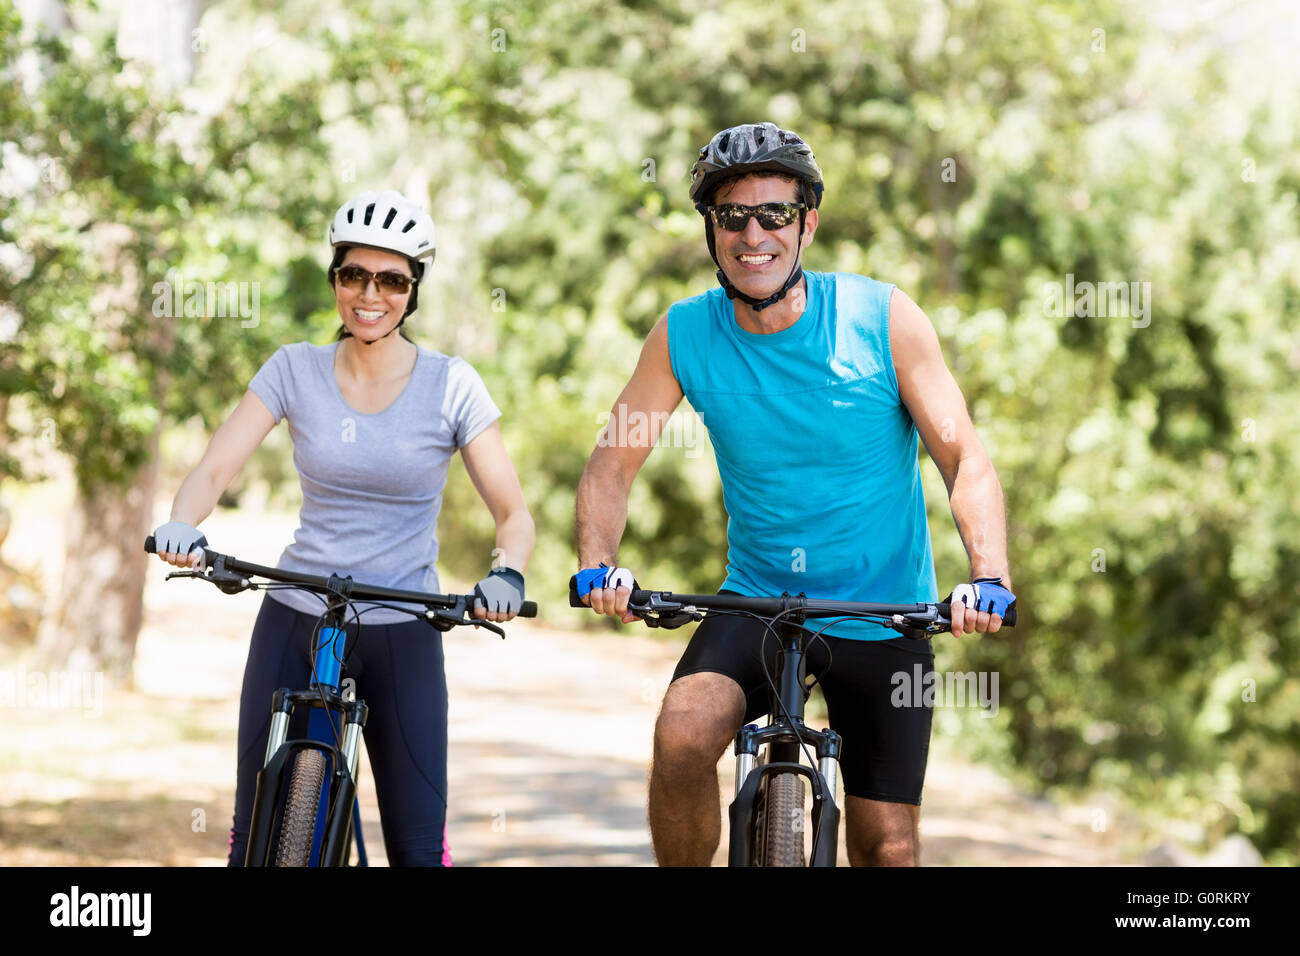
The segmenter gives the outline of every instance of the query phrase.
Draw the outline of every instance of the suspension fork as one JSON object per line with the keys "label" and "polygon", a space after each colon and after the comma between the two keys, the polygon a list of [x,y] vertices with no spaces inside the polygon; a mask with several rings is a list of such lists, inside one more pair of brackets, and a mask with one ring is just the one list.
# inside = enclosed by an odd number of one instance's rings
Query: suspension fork
{"label": "suspension fork", "polygon": [[[322,638],[315,652],[311,690],[324,688],[337,694],[340,688],[341,666],[345,648],[346,637],[340,608],[332,606],[321,628]],[[265,767],[286,741],[289,720],[294,704],[289,694],[275,696],[264,762]],[[355,778],[357,769],[360,734],[365,717],[358,720],[351,715],[343,732],[343,755],[350,775]],[[328,711],[313,710],[309,718],[309,736],[324,743],[332,742],[336,730]],[[357,718],[361,713],[353,711]]]}
{"label": "suspension fork", "polygon": [[[339,753],[341,766],[335,766],[322,787],[311,858],[325,864],[342,865],[348,829],[353,816],[361,734],[369,709],[360,701],[342,701],[339,697],[342,664],[347,636],[342,615],[342,602],[332,603],[322,626],[320,641],[315,652],[311,684],[308,692],[295,694],[283,687],[273,695],[272,716],[264,762],[264,772],[275,762],[279,773],[284,773],[285,763],[280,754],[286,743],[290,717],[296,703],[312,703],[308,719],[308,738],[330,746],[337,738],[339,726],[333,707],[320,707],[316,696],[322,694],[340,704],[344,721],[340,751],[329,746],[330,752]],[[335,813],[329,814],[333,789]],[[259,774],[259,791],[263,785]]]}
{"label": "suspension fork", "polygon": [[[806,765],[800,772],[809,778],[814,802],[812,810],[815,853],[810,866],[834,866],[836,861],[840,811],[835,802],[841,739],[834,730],[816,731],[804,725],[806,697],[806,661],[802,645],[802,630],[794,624],[782,622],[779,632],[782,642],[777,680],[779,701],[773,709],[773,722],[764,729],[750,723],[737,734],[734,752],[736,756],[735,799],[729,811],[731,839],[729,866],[748,865],[752,851],[754,808],[761,780],[771,764],[785,764],[791,771],[801,764],[802,747],[799,742],[800,737],[814,746],[820,782]],[[758,751],[764,744],[768,747],[764,767],[757,766]]]}

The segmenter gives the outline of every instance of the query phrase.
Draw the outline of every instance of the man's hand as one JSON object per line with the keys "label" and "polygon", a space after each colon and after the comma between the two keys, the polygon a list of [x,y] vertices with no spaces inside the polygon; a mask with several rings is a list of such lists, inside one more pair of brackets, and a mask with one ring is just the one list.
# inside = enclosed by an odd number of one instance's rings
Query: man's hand
{"label": "man's hand", "polygon": [[959,636],[964,632],[996,633],[1003,623],[1004,613],[1016,603],[1015,595],[1001,584],[1001,578],[978,578],[972,583],[958,585],[946,600],[950,603],[951,632]]}
{"label": "man's hand", "polygon": [[628,604],[632,590],[638,586],[632,574],[628,569],[619,567],[611,568],[602,564],[599,568],[580,570],[576,576],[576,584],[579,597],[598,614],[620,618],[622,623],[629,623],[637,619],[636,615],[628,613]]}

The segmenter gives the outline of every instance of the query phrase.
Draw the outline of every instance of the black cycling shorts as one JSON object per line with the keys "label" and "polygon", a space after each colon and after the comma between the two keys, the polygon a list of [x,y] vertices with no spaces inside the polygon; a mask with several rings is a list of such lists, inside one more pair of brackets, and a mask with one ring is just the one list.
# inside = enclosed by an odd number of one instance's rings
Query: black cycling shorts
{"label": "black cycling shorts", "polygon": [[[827,703],[830,727],[842,736],[841,771],[846,794],[877,801],[919,805],[927,762],[933,706],[893,706],[901,683],[894,675],[905,672],[910,687],[934,669],[932,642],[907,638],[868,641],[823,636],[805,643],[806,674],[817,676]],[[759,653],[762,646],[769,673],[775,678],[780,648],[779,638],[758,620],[730,615],[709,615],[697,628],[674,673],[673,680],[698,672],[714,672],[730,677],[740,686],[747,699],[744,723],[756,722],[770,713],[771,691]]]}

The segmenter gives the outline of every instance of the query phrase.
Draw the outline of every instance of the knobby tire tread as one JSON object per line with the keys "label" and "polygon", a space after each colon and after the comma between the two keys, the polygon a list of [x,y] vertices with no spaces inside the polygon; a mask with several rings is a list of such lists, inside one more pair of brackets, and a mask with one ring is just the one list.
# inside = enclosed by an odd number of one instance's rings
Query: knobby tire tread
{"label": "knobby tire tread", "polygon": [[326,771],[326,757],[320,750],[306,748],[297,755],[290,780],[276,856],[275,865],[279,867],[305,867],[309,865],[321,793]]}

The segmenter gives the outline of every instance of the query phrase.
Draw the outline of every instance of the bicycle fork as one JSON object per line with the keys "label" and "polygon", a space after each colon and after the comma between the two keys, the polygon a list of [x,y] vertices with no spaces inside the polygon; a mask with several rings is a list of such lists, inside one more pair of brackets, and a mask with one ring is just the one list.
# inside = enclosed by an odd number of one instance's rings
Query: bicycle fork
{"label": "bicycle fork", "polygon": [[[746,725],[737,734],[734,749],[736,757],[735,797],[729,809],[730,829],[728,866],[753,866],[756,807],[764,777],[777,772],[794,772],[809,778],[813,795],[813,855],[810,866],[836,866],[840,811],[835,801],[841,738],[834,730],[816,731],[804,725],[804,706],[807,694],[803,653],[797,633],[791,629],[783,637],[778,687],[780,704],[770,725],[761,729],[755,724]],[[816,744],[817,771],[801,763],[802,742]],[[758,764],[759,748],[768,747],[766,763]]]}
{"label": "bicycle fork", "polygon": [[[311,687],[304,692],[280,688],[273,695],[271,720],[263,769],[258,772],[252,824],[246,856],[246,866],[265,866],[270,848],[271,832],[284,785],[290,752],[303,748],[317,748],[329,755],[332,772],[322,788],[313,840],[312,859],[325,866],[344,866],[354,809],[361,733],[369,711],[364,701],[343,699],[338,693],[346,632],[339,627],[325,626],[316,653]],[[290,717],[296,705],[310,707],[308,737],[304,740],[287,741]],[[334,746],[337,731],[336,712],[342,712],[344,720],[341,748]],[[360,831],[357,831],[358,850],[364,860]]]}

